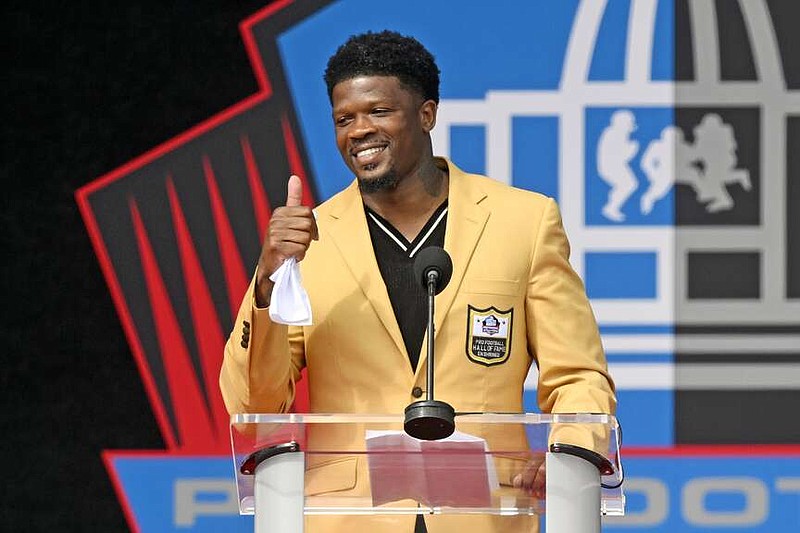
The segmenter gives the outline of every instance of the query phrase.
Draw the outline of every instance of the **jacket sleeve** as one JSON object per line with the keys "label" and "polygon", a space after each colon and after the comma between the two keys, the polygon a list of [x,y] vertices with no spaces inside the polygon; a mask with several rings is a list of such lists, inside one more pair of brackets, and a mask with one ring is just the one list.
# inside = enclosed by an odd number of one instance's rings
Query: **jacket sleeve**
{"label": "jacket sleeve", "polygon": [[244,297],[231,333],[225,346],[220,378],[220,386],[223,399],[229,413],[267,413],[286,412],[292,404],[295,394],[295,384],[300,378],[300,372],[305,365],[303,328],[272,323],[267,309],[260,309],[255,306],[254,293],[255,275]]}
{"label": "jacket sleeve", "polygon": [[552,199],[548,199],[534,243],[526,299],[528,342],[538,365],[539,372],[538,391],[538,403],[541,410],[547,413],[615,413],[616,403],[614,384],[609,374],[596,322],[581,280],[569,263],[569,246],[558,208]]}

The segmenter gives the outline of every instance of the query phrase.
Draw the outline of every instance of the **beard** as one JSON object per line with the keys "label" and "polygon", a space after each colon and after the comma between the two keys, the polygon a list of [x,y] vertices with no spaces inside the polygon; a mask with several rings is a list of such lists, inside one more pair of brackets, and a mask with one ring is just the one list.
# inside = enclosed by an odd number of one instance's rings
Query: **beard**
{"label": "beard", "polygon": [[363,194],[370,194],[395,189],[399,181],[399,176],[394,170],[390,170],[382,175],[370,178],[357,178],[359,190]]}

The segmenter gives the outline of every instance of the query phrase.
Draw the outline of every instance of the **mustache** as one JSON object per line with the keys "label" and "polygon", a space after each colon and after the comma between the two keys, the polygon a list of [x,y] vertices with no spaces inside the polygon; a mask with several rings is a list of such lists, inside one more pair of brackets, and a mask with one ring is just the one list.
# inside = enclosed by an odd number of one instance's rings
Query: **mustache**
{"label": "mustache", "polygon": [[369,137],[351,142],[349,146],[351,152],[360,150],[362,147],[376,144],[377,143],[384,144],[388,144],[388,141],[377,135],[374,135]]}

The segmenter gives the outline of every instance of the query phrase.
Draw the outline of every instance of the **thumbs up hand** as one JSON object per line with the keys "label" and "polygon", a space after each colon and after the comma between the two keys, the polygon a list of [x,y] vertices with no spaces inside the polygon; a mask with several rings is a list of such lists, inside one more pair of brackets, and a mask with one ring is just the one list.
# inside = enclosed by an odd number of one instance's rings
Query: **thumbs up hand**
{"label": "thumbs up hand", "polygon": [[272,214],[259,259],[255,294],[257,307],[268,307],[270,300],[273,283],[269,278],[288,257],[295,257],[298,262],[303,260],[312,240],[318,240],[318,230],[314,216],[310,207],[301,205],[302,199],[302,185],[299,176],[292,175],[288,180],[286,205],[275,209]]}
{"label": "thumbs up hand", "polygon": [[295,175],[291,175],[288,181],[287,188],[287,194],[286,207],[293,207],[300,206],[302,201],[302,184],[300,178]]}

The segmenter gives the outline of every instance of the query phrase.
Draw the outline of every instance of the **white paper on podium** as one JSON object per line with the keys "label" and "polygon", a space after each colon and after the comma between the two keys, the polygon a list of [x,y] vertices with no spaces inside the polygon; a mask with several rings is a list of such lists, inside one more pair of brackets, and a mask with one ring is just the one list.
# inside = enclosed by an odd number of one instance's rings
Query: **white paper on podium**
{"label": "white paper on podium", "polygon": [[311,307],[308,295],[303,286],[298,263],[294,257],[290,257],[268,278],[274,282],[270,300],[269,315],[273,322],[282,324],[306,326],[312,324],[312,318]]}
{"label": "white paper on podium", "polygon": [[367,430],[366,439],[373,506],[404,499],[411,499],[429,506],[472,507],[487,507],[491,505],[491,492],[500,487],[492,456],[488,453],[488,446],[485,439],[457,431],[445,439],[434,441],[425,441],[414,438],[401,431],[381,431]]}

